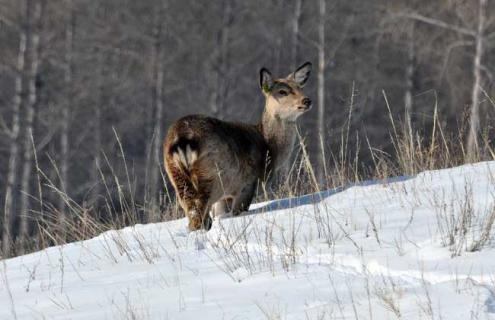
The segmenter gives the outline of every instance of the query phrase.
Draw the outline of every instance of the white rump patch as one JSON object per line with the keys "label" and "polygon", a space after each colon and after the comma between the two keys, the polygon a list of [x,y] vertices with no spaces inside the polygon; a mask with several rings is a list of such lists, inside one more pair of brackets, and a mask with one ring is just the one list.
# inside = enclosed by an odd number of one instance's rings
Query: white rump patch
{"label": "white rump patch", "polygon": [[186,150],[186,160],[188,161],[188,165],[191,165],[197,160],[198,156],[197,151],[191,149],[190,145],[187,145]]}
{"label": "white rump patch", "polygon": [[192,149],[190,145],[187,145],[185,150],[178,148],[176,153],[174,153],[174,161],[177,162],[181,163],[185,168],[188,168],[193,165],[194,162],[198,159],[198,155],[197,151]]}

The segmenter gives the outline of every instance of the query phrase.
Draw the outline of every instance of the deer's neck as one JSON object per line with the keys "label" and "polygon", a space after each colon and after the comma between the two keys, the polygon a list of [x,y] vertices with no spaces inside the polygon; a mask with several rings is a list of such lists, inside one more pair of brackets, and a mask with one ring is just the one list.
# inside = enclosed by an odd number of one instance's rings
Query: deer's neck
{"label": "deer's neck", "polygon": [[272,115],[265,110],[263,114],[260,126],[261,127],[261,131],[267,144],[269,149],[270,165],[272,170],[276,171],[285,165],[289,159],[295,144],[297,134],[296,127],[296,123],[293,121],[285,121],[276,116]]}

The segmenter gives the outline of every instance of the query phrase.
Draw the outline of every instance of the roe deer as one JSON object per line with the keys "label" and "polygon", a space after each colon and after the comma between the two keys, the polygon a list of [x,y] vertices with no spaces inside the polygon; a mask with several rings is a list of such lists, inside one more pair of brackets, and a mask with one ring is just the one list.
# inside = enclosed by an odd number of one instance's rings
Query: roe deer
{"label": "roe deer", "polygon": [[176,191],[180,204],[189,220],[189,227],[191,231],[202,228],[210,230],[212,222],[209,212],[213,210],[217,214],[229,207],[234,215],[248,210],[255,192],[259,180],[263,180],[285,165],[292,151],[296,138],[296,119],[311,108],[311,101],[302,91],[311,71],[311,63],[307,62],[285,78],[274,79],[269,71],[263,67],[260,71],[260,85],[265,98],[265,107],[261,121],[257,125],[229,122],[201,115],[187,115],[171,125],[164,143],[164,162],[166,171]]}

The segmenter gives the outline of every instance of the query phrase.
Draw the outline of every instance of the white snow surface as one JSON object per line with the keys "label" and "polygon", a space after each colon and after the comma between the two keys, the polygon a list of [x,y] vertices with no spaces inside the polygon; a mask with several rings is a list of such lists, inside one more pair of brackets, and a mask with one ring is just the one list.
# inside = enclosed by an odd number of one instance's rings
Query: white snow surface
{"label": "white snow surface", "polygon": [[[495,192],[495,162],[484,162],[450,169],[424,172],[414,177],[399,179],[394,182],[374,181],[296,199],[288,199],[252,205],[250,213],[239,217],[215,220],[210,232],[187,232],[185,219],[169,222],[135,226],[108,232],[89,240],[51,248],[0,262],[0,319],[369,319],[495,319],[495,242],[492,235],[480,250],[472,252],[468,249],[482,236],[484,220],[493,209]],[[469,226],[463,238],[455,224],[465,212],[469,214]],[[449,243],[448,230],[459,233],[453,245]]]}

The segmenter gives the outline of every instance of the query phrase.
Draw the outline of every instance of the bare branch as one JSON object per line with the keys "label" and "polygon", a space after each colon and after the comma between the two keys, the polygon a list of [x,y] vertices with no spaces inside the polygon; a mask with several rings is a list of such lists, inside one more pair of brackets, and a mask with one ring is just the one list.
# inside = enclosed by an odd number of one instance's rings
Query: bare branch
{"label": "bare branch", "polygon": [[18,27],[16,23],[9,18],[4,15],[3,16],[0,12],[0,24],[3,24],[11,28],[13,28],[17,29]]}
{"label": "bare branch", "polygon": [[448,46],[446,48],[443,60],[442,67],[440,71],[438,80],[436,81],[439,83],[441,82],[445,74],[451,54],[452,50],[458,47],[474,45],[474,42],[470,40],[471,41],[456,41]]}
{"label": "bare branch", "polygon": [[398,16],[411,19],[418,21],[435,26],[453,31],[454,31],[461,34],[475,37],[476,35],[476,31],[461,27],[453,25],[437,19],[425,16],[415,13],[407,13],[405,14],[398,14]]}
{"label": "bare branch", "polygon": [[2,115],[0,113],[0,127],[3,131],[3,133],[7,135],[7,136],[11,138],[12,136],[12,131],[11,131],[6,123],[6,122]]}
{"label": "bare branch", "polygon": [[488,78],[490,82],[493,82],[494,80],[494,76],[490,69],[485,65],[481,64],[480,67],[480,68],[485,74]]}

